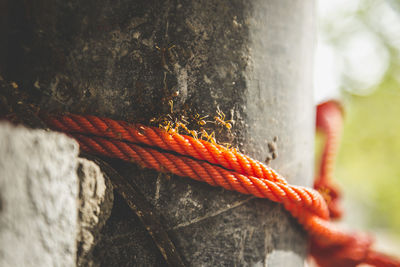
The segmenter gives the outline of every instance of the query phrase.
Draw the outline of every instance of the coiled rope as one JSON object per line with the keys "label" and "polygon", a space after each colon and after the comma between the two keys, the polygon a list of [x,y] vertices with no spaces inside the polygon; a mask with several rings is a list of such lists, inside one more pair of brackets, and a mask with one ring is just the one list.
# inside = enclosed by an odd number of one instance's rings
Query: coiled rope
{"label": "coiled rope", "polygon": [[[310,252],[320,266],[355,266],[361,263],[367,263],[376,266],[400,266],[400,262],[371,250],[371,238],[361,233],[349,233],[339,228],[330,221],[330,210],[332,217],[333,205],[328,205],[319,192],[310,188],[290,185],[284,178],[271,168],[235,150],[174,132],[168,132],[154,127],[86,115],[65,114],[56,116],[44,116],[43,118],[52,129],[66,133],[78,141],[82,150],[93,154],[120,159],[162,172],[166,172],[208,183],[213,186],[220,186],[228,190],[232,190],[281,203],[304,227],[309,233],[311,237]],[[326,175],[320,176],[317,188],[329,188],[333,192]],[[322,164],[332,163],[329,152],[334,150],[331,142],[331,147],[324,156],[325,160]],[[329,168],[320,171],[329,173]]]}

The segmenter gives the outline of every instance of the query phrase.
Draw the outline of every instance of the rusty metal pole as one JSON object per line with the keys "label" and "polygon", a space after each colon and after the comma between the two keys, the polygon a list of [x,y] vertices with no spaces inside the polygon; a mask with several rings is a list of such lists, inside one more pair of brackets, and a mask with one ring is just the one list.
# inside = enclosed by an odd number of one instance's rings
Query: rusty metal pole
{"label": "rusty metal pole", "polygon": [[[173,100],[173,111],[194,115],[203,114],[213,120],[217,109],[222,110],[233,126],[230,132],[216,124],[210,126],[216,133],[217,140],[230,143],[249,155],[261,161],[266,160],[293,184],[310,185],[313,175],[314,114],[311,79],[314,37],[314,1],[264,0],[230,0],[148,1],[134,0],[104,1],[43,0],[31,2],[10,0],[3,3],[1,54],[0,72],[3,78],[18,83],[22,100],[39,106],[43,110],[72,112],[107,116],[118,119],[148,123],[151,119],[170,112],[169,100]],[[307,250],[306,234],[281,206],[266,200],[257,199],[180,177],[171,177],[130,164],[112,161],[112,165],[143,193],[160,217],[160,221],[187,266],[302,266]],[[94,262],[103,266],[159,266],[164,264],[164,259],[143,225],[125,203],[123,198],[117,197],[111,216],[102,232],[102,237],[94,253]]]}

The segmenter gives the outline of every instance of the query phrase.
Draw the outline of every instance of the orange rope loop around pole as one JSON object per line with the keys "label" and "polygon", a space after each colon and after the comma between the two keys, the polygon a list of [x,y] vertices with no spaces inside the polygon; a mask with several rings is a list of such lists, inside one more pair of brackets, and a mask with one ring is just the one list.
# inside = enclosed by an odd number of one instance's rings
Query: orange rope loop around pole
{"label": "orange rope loop around pole", "polygon": [[322,154],[320,167],[318,175],[315,180],[314,184],[314,188],[322,192],[324,192],[327,198],[329,212],[332,219],[336,219],[341,217],[342,213],[339,203],[340,194],[338,188],[332,182],[333,170],[336,157],[339,147],[339,143],[343,121],[343,114],[340,104],[335,101],[328,101],[317,106],[317,115],[316,122],[317,130],[321,131],[325,135],[326,139]]}
{"label": "orange rope loop around pole", "polygon": [[[235,149],[231,149],[202,140],[172,132],[168,132],[154,127],[97,117],[68,114],[60,116],[47,116],[43,118],[52,129],[64,132],[76,139],[84,151],[103,156],[117,158],[162,172],[167,172],[205,182],[213,186],[220,186],[228,190],[232,190],[281,203],[301,223],[311,236],[311,253],[321,266],[355,266],[362,262],[373,263],[377,266],[400,266],[399,263],[370,250],[371,239],[361,234],[348,233],[338,228],[329,221],[329,212],[327,204],[323,198],[316,190],[300,186],[289,185],[285,179],[275,171],[262,163],[239,152]],[[378,265],[382,263],[387,265]]]}

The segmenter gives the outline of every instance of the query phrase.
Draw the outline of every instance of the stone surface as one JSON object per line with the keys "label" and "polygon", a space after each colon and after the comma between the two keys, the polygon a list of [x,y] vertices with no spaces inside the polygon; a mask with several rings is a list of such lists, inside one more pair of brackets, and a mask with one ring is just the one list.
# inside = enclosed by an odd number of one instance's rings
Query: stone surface
{"label": "stone surface", "polygon": [[108,177],[104,175],[96,164],[86,159],[79,158],[77,172],[79,179],[79,232],[77,236],[77,254],[77,266],[93,266],[94,264],[92,260],[92,252],[100,237],[100,232],[109,217],[110,216],[114,198],[112,185]]}
{"label": "stone surface", "polygon": [[78,146],[76,142],[62,134],[49,132],[41,130],[31,130],[21,127],[16,127],[4,122],[0,122],[0,197],[1,201],[0,218],[0,266],[75,266],[77,223],[77,209],[78,179],[76,173],[77,164]]}
{"label": "stone surface", "polygon": [[[18,101],[36,106],[45,111],[65,111],[109,116],[113,118],[149,123],[151,119],[170,112],[169,100],[173,101],[174,114],[207,115],[213,121],[218,107],[232,120],[232,131],[211,123],[207,124],[207,132],[216,131],[218,142],[228,142],[258,160],[273,159],[270,163],[292,183],[310,185],[313,171],[313,155],[314,113],[312,97],[311,74],[314,36],[314,0],[246,0],[137,1],[133,0],[107,1],[42,0],[31,2],[9,0],[0,14],[4,39],[0,37],[0,73],[6,81],[18,83]],[[189,266],[239,266],[268,265],[301,266],[306,251],[307,241],[301,227],[277,204],[202,184],[186,178],[164,175],[119,161],[109,162],[140,189],[161,217],[162,222],[185,262]],[[162,257],[141,223],[129,210],[121,199],[114,203],[112,214],[102,232],[102,238],[95,251],[97,261],[104,266],[157,266],[162,265]],[[198,125],[189,125],[192,129],[199,130]]]}

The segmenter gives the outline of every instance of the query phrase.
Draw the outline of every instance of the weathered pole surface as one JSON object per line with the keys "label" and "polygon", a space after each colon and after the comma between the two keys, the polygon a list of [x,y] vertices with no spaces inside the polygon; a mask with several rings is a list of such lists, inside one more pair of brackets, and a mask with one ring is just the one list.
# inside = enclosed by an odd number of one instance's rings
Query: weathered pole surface
{"label": "weathered pole surface", "polygon": [[[217,108],[226,114],[226,120],[233,120],[231,132],[217,124],[208,123],[207,133],[215,131],[218,142],[228,142],[250,156],[262,161],[268,158],[272,159],[270,164],[294,184],[311,185],[313,174],[313,148],[314,124],[311,76],[314,36],[314,1],[288,0],[230,0],[150,1],[130,0],[108,1],[41,0],[37,1],[8,0],[1,3],[0,74],[4,80],[18,84],[18,95],[23,103],[31,103],[47,111],[63,111],[106,116],[118,119],[148,123],[153,119],[172,112],[169,100],[173,100],[173,114],[210,115],[206,120],[213,121]],[[307,242],[305,233],[281,206],[272,202],[217,188],[182,177],[169,176],[115,160],[110,162],[112,166],[138,188],[152,206],[185,264],[191,266],[302,266],[305,257]],[[102,237],[94,252],[93,264],[104,266],[160,266],[165,263],[162,255],[141,222],[125,203],[123,198],[117,196],[111,216],[102,231]]]}

